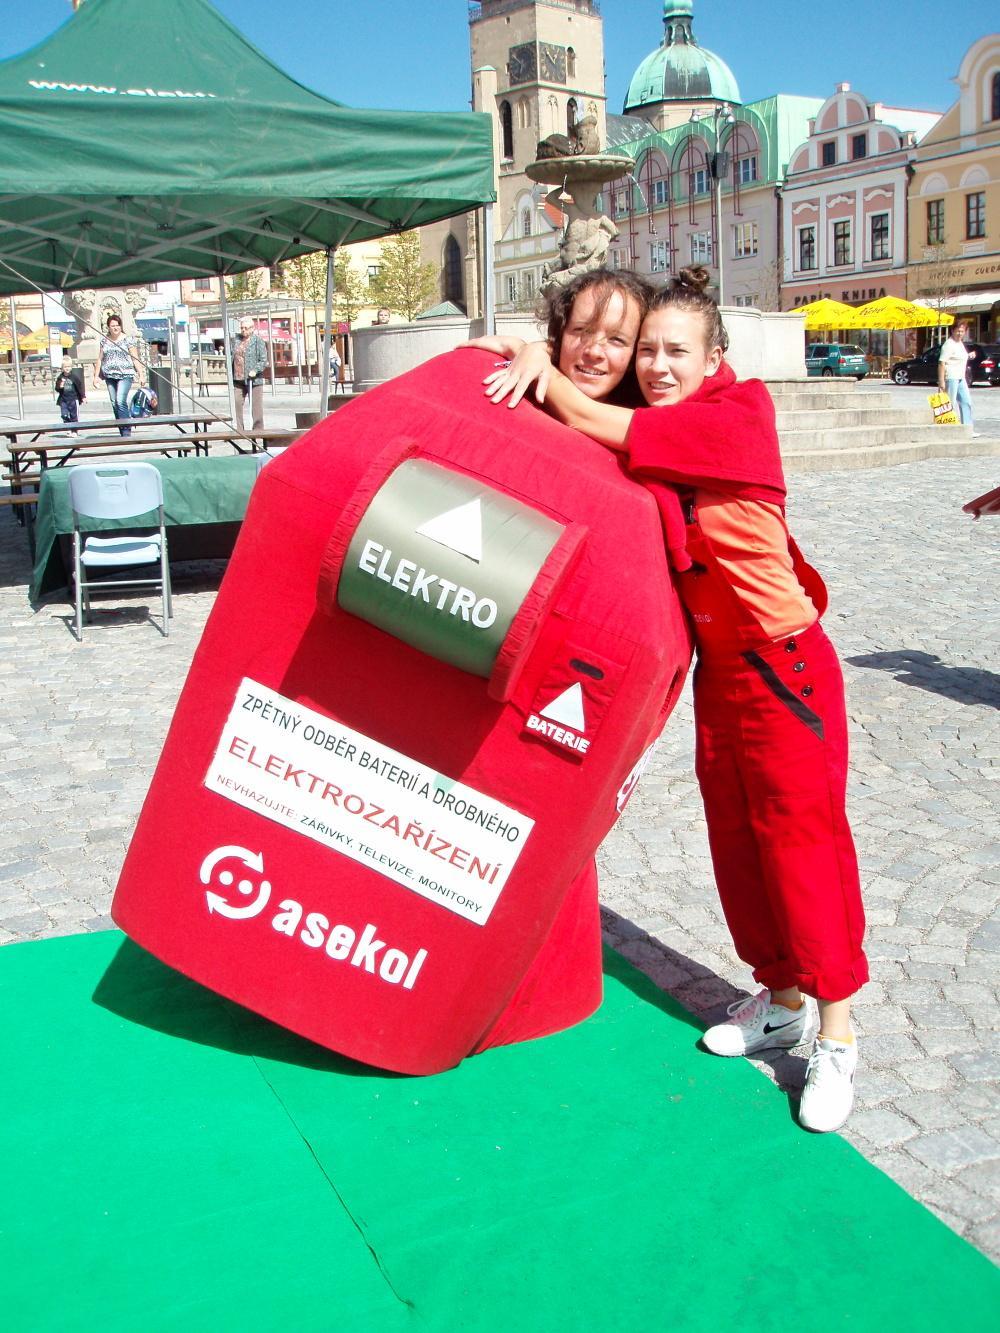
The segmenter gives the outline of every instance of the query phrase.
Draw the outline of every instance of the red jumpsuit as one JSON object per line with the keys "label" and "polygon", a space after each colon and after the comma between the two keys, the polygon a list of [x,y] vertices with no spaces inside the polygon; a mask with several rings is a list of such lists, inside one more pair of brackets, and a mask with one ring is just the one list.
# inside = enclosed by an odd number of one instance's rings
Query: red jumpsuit
{"label": "red jumpsuit", "polygon": [[738,954],[752,966],[755,980],[774,991],[794,986],[820,999],[834,1001],[851,996],[869,977],[862,945],[864,920],[856,855],[846,814],[847,730],[842,674],[834,649],[817,621],[827,602],[823,583],[790,542],[794,573],[816,608],[816,620],[804,631],[777,641],[771,639],[737,594],[699,524],[692,491],[697,485],[738,498],[783,504],[784,488],[771,399],[759,381],[739,383],[724,362],[716,376],[677,406],[637,411],[628,440],[630,468],[657,496],[682,598],[692,617],[699,657],[694,676],[696,763],[720,897]]}

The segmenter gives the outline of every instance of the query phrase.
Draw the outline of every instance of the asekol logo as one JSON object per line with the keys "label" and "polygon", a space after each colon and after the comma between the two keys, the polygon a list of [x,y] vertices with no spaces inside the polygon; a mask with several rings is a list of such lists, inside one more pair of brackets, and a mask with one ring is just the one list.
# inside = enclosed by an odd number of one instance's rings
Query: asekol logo
{"label": "asekol logo", "polygon": [[[412,991],[428,954],[426,949],[418,949],[412,959],[402,950],[386,947],[386,941],[377,938],[378,927],[368,922],[359,934],[354,927],[344,924],[331,924],[329,917],[319,912],[307,912],[296,899],[284,898],[269,922],[273,930],[312,949],[323,949],[327,957],[336,962],[343,961],[388,983]],[[224,845],[205,855],[199,870],[199,881],[207,887],[206,902],[209,912],[234,920],[246,920],[262,915],[270,900],[272,884],[263,877],[264,866],[263,855],[237,845]],[[236,877],[230,869],[217,870],[221,863],[232,858],[257,875],[257,884],[245,875],[236,885],[238,892],[247,898],[256,891],[256,897],[246,905],[234,904],[210,887],[213,883],[224,888],[232,887]]]}
{"label": "asekol logo", "polygon": [[[407,595],[468,622],[479,629],[487,629],[496,621],[499,609],[494,599],[480,596],[473,590],[426,569],[415,562],[401,557],[394,560],[392,550],[374,539],[368,539],[358,558],[358,569]],[[478,498],[432,517],[415,529],[416,533],[479,564],[482,558],[482,517],[481,504]]]}
{"label": "asekol logo", "polygon": [[588,751],[591,742],[586,737],[586,723],[582,685],[578,681],[558,695],[537,713],[530,713],[526,722],[527,729],[541,735],[562,747],[583,755]]}

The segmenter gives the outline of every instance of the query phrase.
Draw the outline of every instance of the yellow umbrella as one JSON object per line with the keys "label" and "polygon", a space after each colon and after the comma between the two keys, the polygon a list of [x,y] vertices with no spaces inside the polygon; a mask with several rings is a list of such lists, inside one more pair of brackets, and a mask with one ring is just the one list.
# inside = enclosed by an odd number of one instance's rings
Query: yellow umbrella
{"label": "yellow umbrella", "polygon": [[955,322],[952,315],[941,313],[894,296],[885,296],[854,310],[854,317],[850,327],[861,329],[887,330],[888,334],[888,360],[891,364],[893,353],[892,343],[894,330],[934,327]]}
{"label": "yellow umbrella", "polygon": [[854,308],[846,304],[826,298],[797,307],[797,312],[805,315],[805,330],[810,331],[830,330],[851,327],[855,312]]}
{"label": "yellow umbrella", "polygon": [[954,322],[954,316],[928,308],[894,296],[885,296],[852,311],[852,318],[849,328],[889,330],[948,325]]}
{"label": "yellow umbrella", "polygon": [[[73,339],[62,333],[51,339],[47,325],[42,328],[26,334],[18,333],[18,346],[23,351],[45,351],[49,349],[51,342],[58,342],[58,345],[65,347],[72,345]],[[9,331],[5,331],[0,334],[0,350],[10,350],[12,343]]]}

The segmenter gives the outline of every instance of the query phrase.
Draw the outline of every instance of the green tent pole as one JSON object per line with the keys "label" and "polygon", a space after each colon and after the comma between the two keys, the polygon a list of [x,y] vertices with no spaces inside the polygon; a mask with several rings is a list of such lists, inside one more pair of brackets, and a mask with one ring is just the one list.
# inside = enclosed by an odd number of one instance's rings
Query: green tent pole
{"label": "green tent pole", "polygon": [[[178,366],[177,345],[176,306],[172,303],[168,316],[167,324],[168,342],[168,354],[174,410],[179,411],[181,407],[181,391],[180,376]],[[147,384],[149,383],[148,366],[147,367]]]}
{"label": "green tent pole", "polygon": [[274,352],[272,312],[270,301],[266,305],[267,314],[268,340],[268,350],[270,369],[272,400],[276,393],[276,382]]}
{"label": "green tent pole", "polygon": [[303,388],[303,371],[302,367],[303,353],[305,349],[305,312],[304,303],[300,302],[296,310],[297,327],[295,335],[296,362],[297,374],[297,387],[300,394]]}
{"label": "green tent pole", "polygon": [[327,415],[329,408],[329,386],[332,312],[332,304],[334,281],[334,250],[331,246],[326,252],[327,262],[324,319],[324,348],[320,379],[321,390],[319,411],[321,419]]}
{"label": "green tent pole", "polygon": [[232,356],[231,339],[228,318],[228,309],[224,278],[221,272],[218,276],[222,327],[224,342],[224,349],[230,420],[235,421],[235,390],[232,375]]}
{"label": "green tent pole", "polygon": [[12,343],[12,361],[14,380],[17,398],[19,419],[23,420],[24,416],[23,395],[21,379],[20,362],[14,297],[10,296],[9,301],[10,320]]}

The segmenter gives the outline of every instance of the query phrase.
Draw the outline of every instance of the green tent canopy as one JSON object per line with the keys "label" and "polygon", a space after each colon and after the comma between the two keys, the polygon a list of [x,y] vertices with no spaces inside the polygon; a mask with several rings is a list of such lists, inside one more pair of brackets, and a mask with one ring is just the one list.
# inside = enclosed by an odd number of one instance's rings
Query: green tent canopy
{"label": "green tent canopy", "polygon": [[0,295],[229,274],[278,263],[296,255],[399,231],[454,215],[493,200],[492,126],[486,114],[397,112],[351,109],[318,95],[283,73],[204,0],[183,0],[137,5],[134,0],[90,0],[51,37],[30,51],[0,63]]}

